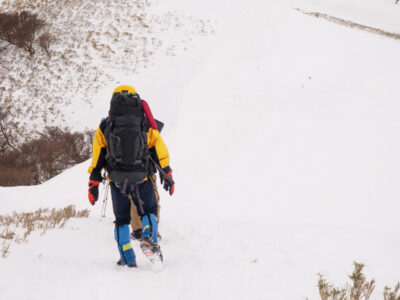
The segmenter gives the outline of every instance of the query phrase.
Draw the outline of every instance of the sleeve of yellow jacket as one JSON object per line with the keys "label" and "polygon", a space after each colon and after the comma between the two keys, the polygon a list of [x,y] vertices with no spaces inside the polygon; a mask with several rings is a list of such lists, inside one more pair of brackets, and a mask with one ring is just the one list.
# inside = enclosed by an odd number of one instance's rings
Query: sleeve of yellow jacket
{"label": "sleeve of yellow jacket", "polygon": [[101,173],[102,168],[105,166],[105,162],[106,148],[107,146],[106,141],[104,137],[103,131],[101,129],[101,125],[97,130],[94,137],[92,151],[92,159],[91,164],[88,170],[88,171],[91,175],[90,178],[91,180],[100,181],[102,180]]}
{"label": "sleeve of yellow jacket", "polygon": [[169,167],[170,159],[169,153],[167,148],[158,130],[156,130],[152,128],[151,127],[147,133],[148,141],[148,148],[150,149],[154,147],[156,151],[160,164],[163,169],[167,167]]}

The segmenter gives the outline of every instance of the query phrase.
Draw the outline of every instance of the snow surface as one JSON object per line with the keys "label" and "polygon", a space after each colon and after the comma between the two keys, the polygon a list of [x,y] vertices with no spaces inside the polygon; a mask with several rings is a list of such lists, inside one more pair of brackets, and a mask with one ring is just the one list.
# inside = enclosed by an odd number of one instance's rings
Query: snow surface
{"label": "snow surface", "polygon": [[[134,270],[116,266],[117,250],[113,237],[112,208],[109,200],[106,219],[99,220],[103,194],[96,206],[90,207],[87,200],[87,162],[70,169],[40,186],[30,187],[0,188],[0,215],[13,211],[31,211],[41,207],[61,207],[71,204],[92,210],[90,218],[68,221],[66,228],[30,236],[28,244],[11,245],[9,257],[0,261],[0,299],[116,299],[123,297],[160,299],[318,299],[317,273],[325,274],[328,280],[340,286],[346,281],[354,260],[367,264],[366,275],[377,280],[377,288],[372,299],[380,299],[384,285],[393,286],[400,278],[400,223],[399,214],[400,144],[398,140],[400,107],[399,98],[400,42],[301,14],[294,7],[331,14],[364,24],[400,32],[400,8],[386,1],[311,1],[186,1],[168,0],[158,4],[160,9],[176,7],[188,14],[216,20],[216,33],[205,40],[193,41],[193,48],[174,57],[159,57],[154,66],[132,76],[122,77],[117,82],[130,82],[149,103],[155,116],[167,124],[163,135],[170,151],[177,193],[171,198],[162,191],[160,232],[164,237],[160,244],[165,258],[165,269],[159,273],[153,272],[134,242],[139,268]],[[117,81],[99,91],[97,105],[92,110],[76,108],[73,125],[77,128],[87,126],[96,127],[107,111],[111,92]],[[371,16],[371,7],[380,12]],[[349,13],[349,5],[357,9]]]}

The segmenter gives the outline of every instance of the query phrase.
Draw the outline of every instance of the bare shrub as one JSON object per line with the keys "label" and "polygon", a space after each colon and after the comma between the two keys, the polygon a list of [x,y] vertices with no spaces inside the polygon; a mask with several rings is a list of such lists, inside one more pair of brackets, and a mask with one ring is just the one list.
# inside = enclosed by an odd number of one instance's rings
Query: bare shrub
{"label": "bare shrub", "polygon": [[34,14],[27,11],[23,11],[18,13],[0,13],[0,39],[1,39],[7,42],[25,50],[32,56],[35,52],[33,45],[37,32],[41,30],[45,26],[45,22],[39,18],[37,14]]}
{"label": "bare shrub", "polygon": [[3,106],[0,106],[0,154],[7,152],[7,151],[16,150],[17,140],[15,133],[18,132],[18,123],[11,120],[11,106],[6,104],[9,102],[8,99],[4,99]]}
{"label": "bare shrub", "polygon": [[336,288],[331,284],[327,282],[323,275],[319,274],[318,273],[319,277],[318,284],[319,292],[321,299],[322,300],[343,300],[345,295],[346,295],[347,289],[345,288]]}
{"label": "bare shrub", "polygon": [[353,284],[350,288],[350,298],[353,299],[357,300],[362,299],[362,297],[366,300],[368,300],[374,289],[375,284],[375,280],[373,278],[370,282],[366,281],[366,278],[362,271],[363,271],[364,265],[356,262],[354,262],[354,269],[353,273],[349,276],[353,283]]}
{"label": "bare shrub", "polygon": [[[33,168],[29,166],[24,166],[18,163],[17,164],[18,156],[14,155],[9,155],[11,156],[6,155],[0,159],[0,186],[12,186],[29,185],[33,182],[36,182],[37,180],[36,176],[37,174]],[[5,165],[4,161],[10,159],[9,163],[16,162],[13,166],[9,166]]]}
{"label": "bare shrub", "polygon": [[[352,284],[347,284],[342,288],[338,288],[331,284],[327,282],[323,275],[319,274],[318,287],[321,300],[369,300],[375,288],[375,280],[367,281],[365,274],[363,273],[364,265],[356,262],[354,262],[354,268],[353,273],[348,276],[352,280]],[[400,287],[400,283],[398,283],[393,290],[389,287],[385,287],[384,292],[384,300],[400,300],[400,296],[398,294]]]}
{"label": "bare shrub", "polygon": [[40,37],[39,35],[38,41],[41,48],[45,51],[48,56],[50,56],[50,44],[54,42],[54,38],[47,32],[45,33],[43,33]]}
{"label": "bare shrub", "polygon": [[32,55],[35,53],[33,46],[34,39],[37,32],[45,26],[45,22],[39,18],[36,14],[32,14],[26,11],[22,11],[19,15],[19,24],[16,36],[17,46],[27,51]]}
{"label": "bare shrub", "polygon": [[4,13],[0,13],[0,39],[1,39],[11,44],[15,44],[15,37],[18,24],[18,19],[15,14]]}
{"label": "bare shrub", "polygon": [[[71,132],[69,128],[46,127],[43,133],[37,133],[38,137],[27,142],[16,149],[12,149],[0,155],[0,186],[5,186],[28,185],[39,184],[59,174],[64,170],[90,158],[93,135],[93,131],[77,132]],[[1,130],[1,121],[0,123],[0,132]]]}

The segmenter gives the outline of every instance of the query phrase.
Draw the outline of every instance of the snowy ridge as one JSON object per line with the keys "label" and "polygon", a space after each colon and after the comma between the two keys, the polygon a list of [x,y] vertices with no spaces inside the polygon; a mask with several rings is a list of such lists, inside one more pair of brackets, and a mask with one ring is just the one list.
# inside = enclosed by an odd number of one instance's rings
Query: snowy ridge
{"label": "snowy ridge", "polygon": [[[112,207],[108,202],[107,217],[99,222],[102,198],[92,209],[90,217],[69,222],[65,229],[32,236],[28,244],[12,245],[10,256],[0,262],[0,274],[7,274],[0,289],[0,298],[33,299],[107,299],[131,296],[155,299],[318,299],[317,273],[322,273],[337,286],[345,283],[353,261],[365,262],[367,277],[376,279],[378,285],[372,299],[380,299],[384,285],[393,286],[400,278],[399,193],[400,145],[398,141],[400,107],[397,75],[400,65],[399,42],[305,16],[294,10],[291,1],[254,1],[250,7],[246,1],[181,4],[171,0],[163,5],[179,7],[189,14],[195,11],[207,18],[217,18],[216,35],[195,43],[196,47],[187,53],[164,61],[136,76],[117,78],[122,82],[128,79],[149,103],[155,115],[167,124],[163,135],[170,150],[177,194],[170,198],[165,191],[161,193],[161,245],[165,259],[165,269],[155,275],[134,242],[139,268],[132,270],[115,266],[117,251],[113,240]],[[71,169],[38,187],[0,188],[1,214],[16,210],[32,210],[38,207],[74,204],[80,209],[88,207],[86,162]],[[113,82],[97,93],[98,105],[92,110],[80,111],[86,123],[96,125],[107,110]],[[398,16],[376,1],[370,0],[371,5],[375,5],[386,12],[387,23],[400,25]],[[303,1],[304,7],[316,4],[326,7],[326,13],[332,13],[324,1]],[[359,15],[367,16],[364,6],[358,5]],[[373,25],[366,16],[362,24]],[[18,286],[22,279],[27,285],[22,289]],[[344,1],[333,1],[340,6]],[[43,280],[51,282],[50,288]]]}
{"label": "snowy ridge", "polygon": [[400,9],[400,6],[393,3],[396,1],[388,0],[383,0],[379,1],[373,0],[337,0],[333,1],[325,0],[291,0],[291,4],[295,7],[300,7],[306,10],[319,12],[322,13],[327,13],[336,17],[352,20],[354,22],[382,29],[387,31],[400,33],[400,29],[397,21]]}

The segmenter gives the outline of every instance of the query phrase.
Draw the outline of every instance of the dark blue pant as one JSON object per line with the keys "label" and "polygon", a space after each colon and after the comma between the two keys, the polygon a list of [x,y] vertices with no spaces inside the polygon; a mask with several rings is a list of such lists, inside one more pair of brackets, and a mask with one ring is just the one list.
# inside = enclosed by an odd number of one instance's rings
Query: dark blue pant
{"label": "dark blue pant", "polygon": [[[130,194],[134,203],[137,208],[138,214],[141,218],[142,216],[152,214],[157,215],[157,206],[154,189],[152,182],[148,180],[137,185],[140,197],[143,203],[141,205],[136,195],[136,190],[131,191],[130,185],[126,190],[126,195],[122,194],[120,188],[116,186],[116,184],[112,182],[110,183],[113,206],[113,210],[116,218],[115,223],[117,225],[121,225],[130,224],[131,217],[130,216],[130,211],[131,203],[128,195]],[[139,208],[142,207],[143,211]]]}

